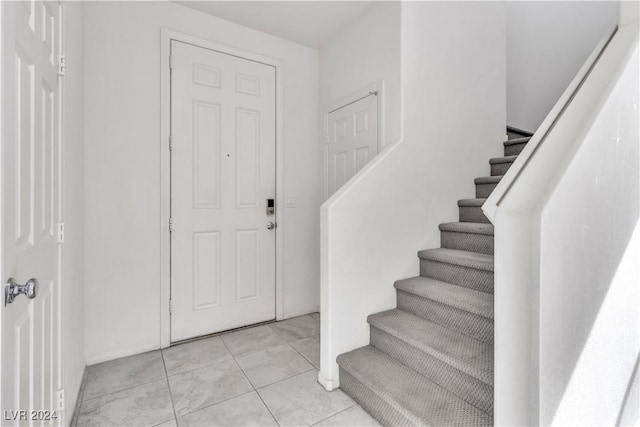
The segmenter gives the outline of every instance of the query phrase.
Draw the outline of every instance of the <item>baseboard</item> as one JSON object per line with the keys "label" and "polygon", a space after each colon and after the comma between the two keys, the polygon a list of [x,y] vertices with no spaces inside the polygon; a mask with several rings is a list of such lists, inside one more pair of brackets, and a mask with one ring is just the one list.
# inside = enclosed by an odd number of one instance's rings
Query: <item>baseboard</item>
{"label": "baseboard", "polygon": [[317,307],[313,307],[313,308],[306,309],[287,313],[283,314],[283,319],[280,320],[284,320],[295,317],[311,314],[319,311]]}
{"label": "baseboard", "polygon": [[74,390],[78,390],[75,397],[75,401],[73,405],[74,410],[70,418],[69,426],[73,427],[77,426],[78,419],[80,412],[81,404],[83,400],[84,393],[88,372],[87,366],[85,366],[82,374],[80,377],[80,382]]}
{"label": "baseboard", "polygon": [[333,391],[338,388],[339,388],[339,382],[336,380],[331,380],[324,377],[320,371],[318,373],[318,380],[317,378],[318,383],[324,387],[326,391]]}
{"label": "baseboard", "polygon": [[138,348],[112,352],[104,355],[99,356],[95,356],[87,358],[87,366],[89,366],[108,361],[152,351],[159,350],[161,345],[157,344],[152,344],[154,345],[142,346]]}

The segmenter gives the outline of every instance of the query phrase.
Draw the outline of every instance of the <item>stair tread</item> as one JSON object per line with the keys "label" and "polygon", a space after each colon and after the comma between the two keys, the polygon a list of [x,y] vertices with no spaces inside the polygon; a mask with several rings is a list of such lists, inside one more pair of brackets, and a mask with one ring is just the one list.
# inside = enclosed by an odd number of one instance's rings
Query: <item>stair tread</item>
{"label": "stair tread", "polygon": [[418,258],[427,259],[435,261],[458,265],[493,272],[494,270],[494,257],[490,255],[473,252],[444,248],[437,248],[433,249],[426,249],[418,252]]}
{"label": "stair tread", "polygon": [[493,314],[494,302],[493,295],[472,289],[427,277],[420,276],[410,278],[397,281],[394,283],[394,287],[399,290],[463,310],[488,319],[493,319]]}
{"label": "stair tread", "polygon": [[494,228],[492,224],[488,223],[457,222],[451,222],[449,223],[444,223],[439,225],[440,231],[444,231],[453,232],[473,234],[490,235],[494,235]]}
{"label": "stair tread", "polygon": [[474,181],[475,184],[492,184],[497,183],[503,178],[503,174],[498,176],[494,176],[480,177],[475,178]]}
{"label": "stair tread", "polygon": [[507,125],[506,128],[507,132],[516,133],[522,135],[528,136],[530,137],[534,135],[534,133],[529,131],[524,130],[516,127]]}
{"label": "stair tread", "polygon": [[480,207],[485,203],[487,199],[485,198],[475,198],[473,199],[462,199],[458,200],[458,206],[461,207]]}
{"label": "stair tread", "polygon": [[490,164],[494,164],[511,163],[515,161],[515,159],[519,156],[515,155],[511,155],[513,156],[506,156],[502,157],[492,158],[489,161]]}
{"label": "stair tread", "polygon": [[340,367],[399,411],[415,425],[492,425],[493,421],[491,416],[469,404],[452,393],[413,370],[387,355],[371,346],[366,346],[338,356],[337,361]]}
{"label": "stair tread", "polygon": [[401,340],[425,353],[429,354],[466,373],[488,384],[492,384],[493,378],[493,347],[468,336],[399,309],[393,309],[387,311],[370,315],[367,320],[369,324]]}
{"label": "stair tread", "polygon": [[503,142],[503,144],[505,147],[513,145],[516,145],[529,142],[529,140],[533,137],[523,137],[521,138],[516,138],[508,140]]}

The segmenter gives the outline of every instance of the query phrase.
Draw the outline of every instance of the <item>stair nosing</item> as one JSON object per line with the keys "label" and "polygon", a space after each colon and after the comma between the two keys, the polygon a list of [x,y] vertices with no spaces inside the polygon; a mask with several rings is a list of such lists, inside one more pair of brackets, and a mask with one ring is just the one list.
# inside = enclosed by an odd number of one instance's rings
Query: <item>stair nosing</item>
{"label": "stair nosing", "polygon": [[477,368],[471,365],[452,354],[447,354],[441,351],[424,341],[414,339],[405,331],[394,327],[385,322],[385,316],[392,312],[401,313],[400,315],[409,318],[420,323],[424,323],[430,329],[437,329],[456,336],[467,344],[473,344],[486,351],[490,346],[474,338],[443,326],[400,309],[393,309],[377,313],[367,316],[367,322],[372,326],[398,339],[422,352],[430,355],[468,375],[493,387],[493,370],[486,371]]}
{"label": "stair nosing", "polygon": [[494,176],[478,177],[474,179],[474,184],[478,185],[487,184],[494,184],[499,182],[504,176],[505,175],[497,175],[499,176]]}
{"label": "stair nosing", "polygon": [[394,288],[398,291],[402,292],[433,301],[481,317],[490,321],[494,321],[493,310],[493,304],[491,310],[485,310],[471,304],[453,299],[439,298],[439,294],[432,292],[420,292],[410,288],[408,284],[418,281],[431,283],[435,287],[452,287],[458,292],[469,295],[475,295],[481,298],[488,298],[493,303],[493,295],[479,290],[473,289],[447,282],[442,281],[428,277],[420,276],[399,280],[394,283]]}
{"label": "stair nosing", "polygon": [[[494,271],[494,257],[491,255],[454,249],[442,248],[434,248],[432,249],[425,249],[418,252],[418,257],[421,259],[425,259],[465,267],[492,272]],[[468,254],[474,254],[474,257],[469,257]],[[476,258],[482,258],[479,260]]]}
{"label": "stair nosing", "polygon": [[[388,359],[399,369],[407,370],[416,375],[424,381],[432,385],[444,395],[448,395],[453,397],[458,401],[467,406],[474,409],[487,416],[489,420],[492,420],[492,415],[474,406],[449,390],[438,384],[421,374],[378,349],[369,344],[369,345],[351,351],[338,356],[337,361],[338,365],[358,381],[383,400],[394,404],[395,409],[411,421],[416,425],[423,425],[424,421],[420,413],[407,406],[386,388],[373,381],[365,372],[361,372],[355,364],[349,362],[349,355],[369,349],[381,357]],[[427,421],[432,421],[430,416]],[[420,381],[414,376],[417,381]]]}
{"label": "stair nosing", "polygon": [[529,142],[532,137],[523,137],[519,138],[516,138],[508,140],[503,142],[503,144],[505,147],[513,145],[517,145]]}
{"label": "stair nosing", "polygon": [[439,224],[439,230],[446,232],[451,232],[467,234],[472,234],[492,236],[494,235],[494,228],[492,224],[488,223],[459,222],[458,222],[451,222]]}
{"label": "stair nosing", "polygon": [[487,198],[472,198],[470,199],[459,199],[457,203],[459,207],[480,207],[486,202]]}
{"label": "stair nosing", "polygon": [[489,161],[490,164],[496,164],[513,163],[519,155],[513,155],[511,156],[507,156],[492,158]]}

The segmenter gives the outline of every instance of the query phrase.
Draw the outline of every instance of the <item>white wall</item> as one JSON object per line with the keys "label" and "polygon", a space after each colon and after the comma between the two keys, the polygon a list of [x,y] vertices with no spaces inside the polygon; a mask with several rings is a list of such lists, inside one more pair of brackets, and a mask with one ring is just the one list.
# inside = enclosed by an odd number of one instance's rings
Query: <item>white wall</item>
{"label": "white wall", "polygon": [[65,226],[65,241],[63,245],[63,281],[62,322],[64,371],[63,380],[65,392],[65,424],[70,423],[86,364],[84,348],[84,241],[83,229],[84,193],[83,177],[84,171],[83,152],[84,148],[83,129],[83,2],[65,2],[64,7],[64,49],[67,61],[67,73],[63,81],[63,148],[62,171],[63,198],[62,203]]}
{"label": "white wall", "polygon": [[564,90],[605,32],[615,24],[618,15],[618,1],[508,1],[507,6],[507,124],[534,132],[549,112]]}
{"label": "white wall", "polygon": [[[588,63],[549,115],[482,208],[495,225],[495,394],[494,417],[496,425],[615,425],[620,420],[637,422],[638,402],[631,383],[640,353],[640,288],[640,147],[639,101],[638,10],[636,1],[632,20],[621,26],[573,98],[573,88],[578,87]],[[558,116],[569,100],[567,108]],[[598,51],[589,60],[596,59]]]}
{"label": "white wall", "polygon": [[168,2],[90,2],[85,4],[85,251],[86,312],[85,333],[87,360],[92,363],[160,347],[160,152],[161,146],[160,135],[160,30],[164,27],[282,60],[284,64],[284,95],[285,195],[297,197],[297,208],[286,209],[284,225],[279,230],[284,236],[285,267],[284,276],[284,312],[287,317],[317,310],[319,273],[318,212],[322,188],[317,133],[318,101],[318,55],[317,51]]}
{"label": "white wall", "polygon": [[419,274],[418,249],[440,246],[438,223],[458,220],[457,199],[474,197],[473,177],[489,175],[489,157],[500,156],[506,121],[506,87],[505,8],[501,2],[407,2],[402,5],[402,67],[403,139],[378,156],[323,204],[321,212],[321,371],[319,379],[328,390],[338,386],[337,355],[368,343],[369,333],[366,316],[395,306],[394,280]]}
{"label": "white wall", "polygon": [[[384,140],[386,145],[398,142],[401,134],[401,123],[400,119],[401,109],[401,63],[400,46],[401,2],[386,2],[382,1],[374,4],[359,18],[320,49],[320,100],[321,114],[325,113],[326,108],[370,84],[379,81],[384,80],[384,111],[385,119]],[[324,126],[325,117],[321,117],[321,126]]]}
{"label": "white wall", "polygon": [[615,425],[633,370],[640,352],[640,235],[640,155],[638,110],[639,74],[637,44],[635,54],[585,136],[578,150],[546,203],[541,216],[540,235],[540,412],[542,425]]}

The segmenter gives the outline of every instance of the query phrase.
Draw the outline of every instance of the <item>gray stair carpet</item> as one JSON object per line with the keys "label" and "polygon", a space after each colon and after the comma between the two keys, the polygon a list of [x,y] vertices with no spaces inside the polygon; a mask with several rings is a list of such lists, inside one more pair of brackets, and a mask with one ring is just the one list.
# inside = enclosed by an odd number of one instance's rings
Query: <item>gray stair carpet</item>
{"label": "gray stair carpet", "polygon": [[459,221],[440,224],[441,247],[418,251],[420,276],[399,280],[394,283],[397,300],[397,308],[368,316],[370,345],[341,355],[337,359],[340,370],[340,387],[383,425],[432,426],[487,426],[493,424],[493,310],[494,228],[482,212],[481,207],[530,139],[532,134],[519,134],[504,143],[504,157],[489,159],[491,176],[475,178],[476,193],[474,199],[458,200]]}

